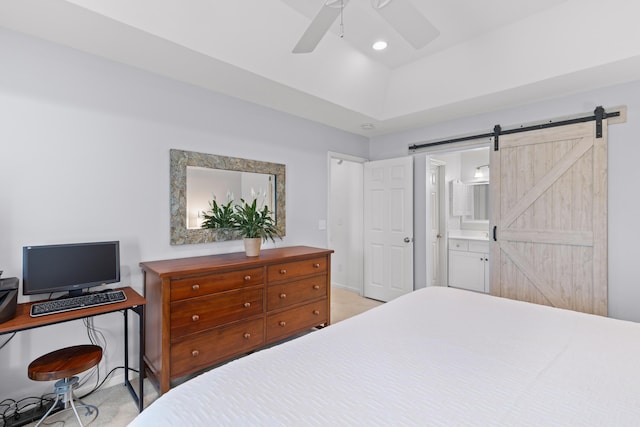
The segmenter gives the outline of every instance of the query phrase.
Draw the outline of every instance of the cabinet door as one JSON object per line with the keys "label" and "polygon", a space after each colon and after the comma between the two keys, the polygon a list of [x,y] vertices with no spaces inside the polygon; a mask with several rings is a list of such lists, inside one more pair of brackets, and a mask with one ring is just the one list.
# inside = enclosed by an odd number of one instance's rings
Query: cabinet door
{"label": "cabinet door", "polygon": [[488,252],[487,254],[483,254],[485,259],[484,264],[484,291],[485,293],[489,293],[491,292],[490,285],[490,268],[489,257]]}
{"label": "cabinet door", "polygon": [[456,251],[449,251],[449,286],[481,292],[485,292],[485,255],[480,253]]}

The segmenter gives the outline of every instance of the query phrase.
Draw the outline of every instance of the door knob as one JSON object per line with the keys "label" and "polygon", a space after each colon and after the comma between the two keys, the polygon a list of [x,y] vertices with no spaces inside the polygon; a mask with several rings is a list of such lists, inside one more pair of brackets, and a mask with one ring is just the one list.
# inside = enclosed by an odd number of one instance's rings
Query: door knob
{"label": "door knob", "polygon": [[411,241],[412,240],[408,237],[405,237],[404,240],[405,243],[410,243]]}

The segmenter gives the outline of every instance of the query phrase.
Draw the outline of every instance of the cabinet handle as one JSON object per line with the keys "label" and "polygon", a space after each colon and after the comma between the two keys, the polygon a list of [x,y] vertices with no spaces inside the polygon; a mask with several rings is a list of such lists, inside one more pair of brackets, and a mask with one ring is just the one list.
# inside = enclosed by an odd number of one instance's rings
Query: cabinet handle
{"label": "cabinet handle", "polygon": [[320,264],[318,263],[314,263],[313,266],[313,268],[320,268]]}
{"label": "cabinet handle", "polygon": [[244,339],[248,339],[247,340],[251,337],[251,334],[250,333],[246,333],[243,335]]}
{"label": "cabinet handle", "polygon": [[320,288],[320,286],[316,284],[317,285],[313,285],[313,289],[315,290],[319,290]]}
{"label": "cabinet handle", "polygon": [[192,321],[196,322],[197,321],[199,320],[199,315],[195,314],[192,317]]}
{"label": "cabinet handle", "polygon": [[280,327],[284,327],[286,326],[286,322],[284,321],[280,321],[279,324]]}
{"label": "cabinet handle", "polygon": [[197,350],[192,350],[191,354],[193,358],[194,357],[198,357],[199,355],[199,351]]}
{"label": "cabinet handle", "polygon": [[247,281],[251,280],[251,276],[250,275],[246,275],[245,277],[244,275],[244,280]]}
{"label": "cabinet handle", "polygon": [[280,299],[286,299],[286,293],[282,293],[279,295]]}
{"label": "cabinet handle", "polygon": [[314,315],[318,315],[321,313],[317,310],[314,310],[313,313]]}
{"label": "cabinet handle", "polygon": [[251,304],[250,302],[246,302],[242,305],[246,308],[248,308],[252,305]]}
{"label": "cabinet handle", "polygon": [[192,290],[194,291],[198,291],[200,289],[200,285],[199,284],[196,284],[192,285]]}
{"label": "cabinet handle", "polygon": [[278,272],[283,275],[287,273],[287,270],[286,269],[282,269]]}

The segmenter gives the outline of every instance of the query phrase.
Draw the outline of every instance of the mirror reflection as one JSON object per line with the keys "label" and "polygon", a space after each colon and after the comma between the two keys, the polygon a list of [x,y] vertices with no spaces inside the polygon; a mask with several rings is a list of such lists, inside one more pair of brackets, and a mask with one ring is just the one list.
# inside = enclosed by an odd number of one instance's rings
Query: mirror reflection
{"label": "mirror reflection", "polygon": [[186,203],[187,229],[201,229],[203,218],[202,213],[210,210],[210,202],[215,199],[219,204],[225,204],[232,200],[235,204],[240,203],[241,199],[248,201],[258,199],[258,207],[266,206],[277,217],[275,202],[275,175],[269,174],[223,170],[194,166],[187,166],[187,177],[186,181],[187,193]]}
{"label": "mirror reflection", "polygon": [[200,214],[210,210],[209,202],[213,202],[214,196],[219,204],[226,204],[232,199],[239,202],[240,198],[250,201],[257,199],[258,203],[266,204],[273,215],[279,235],[286,236],[285,177],[286,165],[275,163],[180,150],[170,149],[170,243],[175,245],[201,243],[241,239],[240,234],[235,230],[224,228],[200,228],[201,222]]}
{"label": "mirror reflection", "polygon": [[481,184],[473,184],[469,185],[469,192],[471,208],[471,215],[466,217],[465,220],[476,221],[489,221],[489,183],[483,183]]}

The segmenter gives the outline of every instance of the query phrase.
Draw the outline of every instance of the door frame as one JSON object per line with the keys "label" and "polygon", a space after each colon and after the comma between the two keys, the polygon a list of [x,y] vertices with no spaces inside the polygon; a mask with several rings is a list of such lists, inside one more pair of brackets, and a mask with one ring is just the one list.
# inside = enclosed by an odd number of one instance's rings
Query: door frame
{"label": "door frame", "polygon": [[[438,226],[442,237],[438,244],[439,258],[438,268],[440,269],[440,280],[443,287],[448,283],[447,254],[447,232],[446,223],[445,174],[446,162],[427,156],[425,158],[427,173],[425,177],[428,181],[430,175],[429,171],[435,167],[437,168],[438,180],[438,211],[439,221]],[[425,234],[427,267],[431,266],[430,260],[434,259],[429,242],[431,241],[431,232],[430,227],[426,227],[427,229]],[[430,219],[428,215],[431,212],[429,190],[431,184],[427,183],[426,188],[426,214],[424,220],[427,225]],[[427,268],[427,280],[426,286],[434,286],[429,279],[429,272]]]}
{"label": "door frame", "polygon": [[[333,159],[353,162],[362,164],[364,170],[364,165],[369,159],[341,153],[330,151],[327,154],[327,191],[326,234],[326,247],[331,248],[331,231],[332,227],[331,220],[332,198],[331,184],[332,180],[332,165],[331,163]],[[360,270],[360,282],[357,287],[360,296],[364,296],[364,255],[360,260],[359,264],[356,268]],[[362,238],[358,248],[360,253],[364,254],[364,241]],[[364,197],[364,185],[360,189],[360,196]],[[364,226],[362,222],[360,222],[361,233],[364,231]],[[365,214],[361,211],[361,215]]]}

